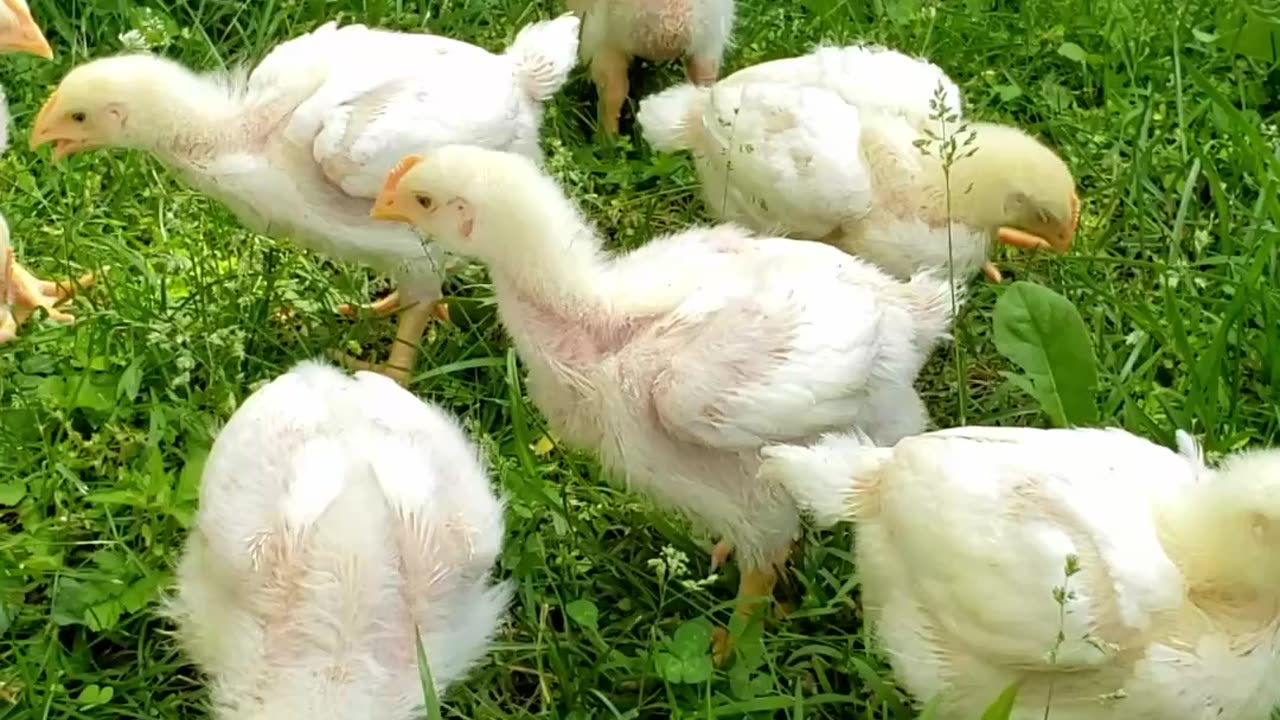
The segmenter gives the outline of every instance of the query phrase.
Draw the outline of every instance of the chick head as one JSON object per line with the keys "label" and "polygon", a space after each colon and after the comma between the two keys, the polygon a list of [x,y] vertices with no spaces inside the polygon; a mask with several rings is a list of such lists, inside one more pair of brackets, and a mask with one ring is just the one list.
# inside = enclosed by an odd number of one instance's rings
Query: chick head
{"label": "chick head", "polygon": [[154,129],[149,124],[148,117],[162,116],[166,96],[172,88],[182,86],[178,76],[190,74],[176,64],[159,57],[145,54],[128,54],[91,61],[72,69],[43,104],[34,122],[30,137],[30,146],[33,150],[47,143],[54,143],[53,159],[58,160],[73,153],[100,147],[121,147],[144,148],[155,139],[147,135]]}
{"label": "chick head", "polygon": [[968,201],[973,207],[972,216],[998,228],[998,236],[1001,241],[1020,247],[1050,249],[1062,254],[1069,250],[1078,223],[1079,203],[1072,174],[1064,161],[1048,147],[1030,135],[1014,127],[987,123],[974,123],[969,127],[974,134],[973,154],[957,161],[952,174],[962,178],[962,183],[953,182],[953,187],[961,184],[971,187]]}
{"label": "chick head", "polygon": [[35,21],[25,0],[0,0],[0,52],[26,52],[47,59],[53,58],[53,52],[44,34]]}
{"label": "chick head", "polygon": [[407,156],[389,173],[370,214],[374,218],[409,223],[449,251],[488,262],[498,260],[512,252],[511,244],[527,232],[528,213],[521,212],[521,204],[537,203],[550,180],[543,175],[534,161],[521,155],[466,145],[447,145],[425,154]]}
{"label": "chick head", "polygon": [[1205,549],[1205,563],[1212,563],[1223,585],[1232,589],[1250,591],[1280,599],[1280,449],[1241,452],[1226,458],[1208,480],[1203,492],[1197,500],[1206,522],[1202,524],[1202,536],[1192,540]]}

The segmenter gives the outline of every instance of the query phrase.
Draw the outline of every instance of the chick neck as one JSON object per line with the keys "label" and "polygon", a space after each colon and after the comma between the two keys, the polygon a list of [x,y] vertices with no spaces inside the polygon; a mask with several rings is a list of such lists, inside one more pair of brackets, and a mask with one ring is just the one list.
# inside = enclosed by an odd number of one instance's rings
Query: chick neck
{"label": "chick neck", "polygon": [[486,259],[499,301],[516,296],[554,311],[580,313],[587,309],[604,305],[606,295],[600,281],[608,260],[603,251],[600,238],[551,178],[543,176],[512,185],[510,190],[495,188],[501,204],[485,211],[489,221],[485,233],[491,240],[483,244],[496,250]]}
{"label": "chick neck", "polygon": [[214,143],[226,136],[239,124],[238,116],[241,110],[229,86],[215,78],[198,75],[174,63],[161,61],[136,64],[124,84],[129,90],[123,95],[128,112],[123,138],[126,146],[156,153],[170,160],[180,160],[184,151]]}

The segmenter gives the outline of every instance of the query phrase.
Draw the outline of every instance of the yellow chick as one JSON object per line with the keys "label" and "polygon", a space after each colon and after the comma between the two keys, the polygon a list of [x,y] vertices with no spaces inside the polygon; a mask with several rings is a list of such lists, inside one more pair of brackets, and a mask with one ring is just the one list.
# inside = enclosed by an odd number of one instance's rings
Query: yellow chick
{"label": "yellow chick", "polygon": [[1024,249],[1069,250],[1078,220],[1079,206],[1074,179],[1067,164],[1046,145],[1019,128],[973,121],[956,140],[957,152],[945,163],[936,141],[903,112],[854,105],[837,92],[821,87],[772,82],[731,83],[727,79],[709,88],[685,84],[643,100],[638,119],[650,144],[660,151],[690,150],[694,156],[705,202],[716,218],[796,239],[825,241],[874,263],[900,279],[927,268],[954,267],[957,277],[967,277],[980,269],[997,282],[1001,276],[990,258],[997,241]]}

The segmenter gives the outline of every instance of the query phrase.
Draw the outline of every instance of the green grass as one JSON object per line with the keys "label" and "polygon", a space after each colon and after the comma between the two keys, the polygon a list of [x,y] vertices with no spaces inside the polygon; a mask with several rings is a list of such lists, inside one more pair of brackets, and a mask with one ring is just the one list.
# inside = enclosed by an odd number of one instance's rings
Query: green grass
{"label": "green grass", "polygon": [[[25,136],[41,99],[71,64],[120,49],[120,34],[147,20],[123,0],[35,0],[34,9],[59,54],[55,64],[21,56],[0,59],[15,121],[13,146],[0,165],[4,205],[20,258],[46,276],[111,265],[101,285],[75,304],[82,319],[73,329],[41,321],[0,350],[0,718],[180,718],[201,714],[204,690],[153,614],[194,510],[199,463],[213,432],[247,394],[295,362],[336,346],[383,349],[391,323],[337,318],[336,304],[368,298],[386,286],[362,268],[339,266],[243,231],[223,208],[183,188],[148,157],[124,153],[80,155],[57,167],[25,149]],[[1065,258],[1008,257],[1005,274],[1057,289],[1078,305],[1099,358],[1101,418],[1168,444],[1179,426],[1204,436],[1211,452],[1274,442],[1280,431],[1280,135],[1275,62],[1262,56],[1275,19],[1240,5],[1149,0],[793,0],[744,0],[727,70],[806,51],[814,41],[877,41],[932,57],[964,87],[970,117],[1018,122],[1059,148],[1078,176],[1085,208],[1076,250]],[[737,569],[701,584],[709,543],[679,521],[602,482],[591,459],[560,452],[538,459],[527,448],[541,433],[540,417],[524,398],[519,367],[493,318],[486,280],[477,274],[449,286],[464,314],[456,327],[433,329],[413,391],[457,412],[487,451],[510,503],[508,540],[499,572],[518,583],[516,600],[489,662],[446,694],[447,718],[908,718],[910,708],[860,626],[847,530],[811,537],[800,571],[806,592],[798,613],[768,630],[755,666],[693,684],[664,683],[653,670],[657,652],[679,652],[705,619],[726,620]],[[497,49],[525,22],[559,13],[548,0],[460,0],[414,3],[300,0],[254,3],[179,0],[165,4],[172,18],[147,30],[171,54],[201,66],[260,54],[273,43],[333,17],[436,31]],[[623,247],[705,219],[686,158],[654,156],[633,133],[612,148],[593,141],[594,92],[581,68],[549,109],[543,133],[551,168],[594,219]],[[957,329],[957,344],[936,355],[920,380],[936,423],[1045,424],[1038,407],[1000,374],[1014,369],[993,350],[990,313],[1000,289],[981,282]],[[642,65],[634,74],[636,98],[677,80],[679,67]],[[688,555],[688,575],[661,578],[651,563],[669,547]],[[283,305],[296,311],[288,321],[273,315]]]}

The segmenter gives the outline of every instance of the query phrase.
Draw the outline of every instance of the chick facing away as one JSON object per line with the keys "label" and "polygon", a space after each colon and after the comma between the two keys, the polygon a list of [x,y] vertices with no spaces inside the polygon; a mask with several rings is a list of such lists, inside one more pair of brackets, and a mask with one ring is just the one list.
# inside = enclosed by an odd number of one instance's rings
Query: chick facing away
{"label": "chick facing away", "polygon": [[483,657],[504,613],[512,588],[489,579],[503,540],[503,513],[478,452],[451,415],[418,399],[383,375],[361,371],[351,378],[328,364],[305,362],[251,394],[219,433],[204,466],[197,514],[176,573],[176,590],[165,611],[176,621],[178,640],[209,680],[215,718],[273,720],[419,719],[423,696],[415,639],[420,635],[437,693],[441,693]]}

